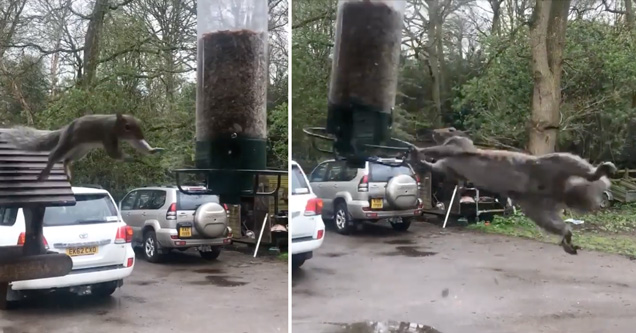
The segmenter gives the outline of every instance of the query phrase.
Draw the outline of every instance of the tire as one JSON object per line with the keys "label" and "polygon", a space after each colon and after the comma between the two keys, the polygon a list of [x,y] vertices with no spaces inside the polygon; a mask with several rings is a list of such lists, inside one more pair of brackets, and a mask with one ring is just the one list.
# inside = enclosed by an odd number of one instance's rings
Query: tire
{"label": "tire", "polygon": [[104,283],[97,285],[95,285],[92,290],[92,294],[97,297],[110,297],[117,289],[118,285],[117,281],[113,281],[111,282]]}
{"label": "tire", "polygon": [[402,217],[395,217],[394,219],[399,219],[403,222],[397,223],[393,222],[393,219],[390,220],[389,221],[393,229],[396,231],[404,232],[408,230],[411,224],[411,222],[412,218]]}
{"label": "tire", "polygon": [[347,209],[346,204],[342,202],[338,202],[335,207],[334,219],[334,224],[338,233],[345,235],[350,234],[354,226]]}
{"label": "tire", "polygon": [[144,233],[143,242],[142,248],[145,259],[149,262],[154,263],[158,263],[163,260],[163,256],[160,252],[160,248],[158,243],[156,239],[156,234],[152,229]]}
{"label": "tire", "polygon": [[292,258],[292,269],[294,270],[298,269],[304,264],[306,260],[304,257],[297,255],[293,255]]}
{"label": "tire", "polygon": [[202,258],[206,260],[211,261],[216,260],[219,256],[221,252],[221,248],[217,247],[212,247],[212,250],[208,252],[200,251],[199,252]]}

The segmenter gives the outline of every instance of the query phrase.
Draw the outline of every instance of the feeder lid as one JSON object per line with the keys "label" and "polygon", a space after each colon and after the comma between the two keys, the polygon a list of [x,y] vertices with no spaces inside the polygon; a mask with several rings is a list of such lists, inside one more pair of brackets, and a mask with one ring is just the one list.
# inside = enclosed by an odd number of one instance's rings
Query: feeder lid
{"label": "feeder lid", "polygon": [[54,206],[69,206],[75,204],[75,198],[62,163],[56,163],[53,168],[48,179],[43,181],[37,181],[37,177],[47,164],[49,152],[33,152],[20,150],[3,139],[3,133],[11,131],[7,129],[0,129],[0,206],[22,207],[31,205]]}

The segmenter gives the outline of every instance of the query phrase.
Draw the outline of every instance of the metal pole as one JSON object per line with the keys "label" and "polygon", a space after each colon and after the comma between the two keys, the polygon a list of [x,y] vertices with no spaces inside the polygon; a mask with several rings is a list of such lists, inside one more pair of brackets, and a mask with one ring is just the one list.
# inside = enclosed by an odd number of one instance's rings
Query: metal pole
{"label": "metal pole", "polygon": [[266,223],[266,222],[268,218],[268,213],[266,213],[259,236],[258,241],[257,240],[255,251],[253,257],[255,258],[257,254],[260,244]]}
{"label": "metal pole", "polygon": [[450,214],[451,208],[452,210],[452,205],[458,189],[458,185],[456,185],[453,192],[450,203],[449,204],[443,225],[443,228],[445,228]]}

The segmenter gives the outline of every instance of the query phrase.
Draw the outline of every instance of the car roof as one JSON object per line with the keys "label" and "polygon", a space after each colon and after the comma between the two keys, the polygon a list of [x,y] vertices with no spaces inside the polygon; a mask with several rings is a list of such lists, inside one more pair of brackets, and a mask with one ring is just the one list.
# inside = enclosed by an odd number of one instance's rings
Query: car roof
{"label": "car roof", "polygon": [[109,194],[109,192],[103,189],[92,188],[88,187],[71,187],[72,190],[74,194],[100,194],[104,193],[105,194]]}

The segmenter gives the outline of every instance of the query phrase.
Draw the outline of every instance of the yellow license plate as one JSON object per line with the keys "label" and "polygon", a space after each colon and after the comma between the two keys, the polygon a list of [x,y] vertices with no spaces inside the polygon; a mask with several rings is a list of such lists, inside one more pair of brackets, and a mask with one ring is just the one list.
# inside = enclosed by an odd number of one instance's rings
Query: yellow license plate
{"label": "yellow license plate", "polygon": [[375,198],[371,199],[371,208],[374,209],[379,209],[383,208],[383,199],[379,198]]}
{"label": "yellow license plate", "polygon": [[97,253],[98,251],[98,247],[96,246],[92,246],[90,247],[69,248],[66,251],[67,255],[72,257],[76,256],[93,255]]}
{"label": "yellow license plate", "polygon": [[179,230],[179,238],[190,237],[192,237],[192,228],[190,227],[180,227]]}

